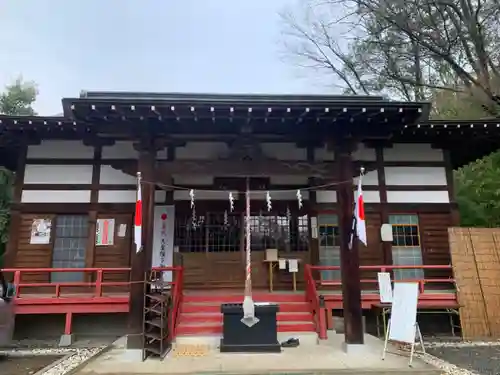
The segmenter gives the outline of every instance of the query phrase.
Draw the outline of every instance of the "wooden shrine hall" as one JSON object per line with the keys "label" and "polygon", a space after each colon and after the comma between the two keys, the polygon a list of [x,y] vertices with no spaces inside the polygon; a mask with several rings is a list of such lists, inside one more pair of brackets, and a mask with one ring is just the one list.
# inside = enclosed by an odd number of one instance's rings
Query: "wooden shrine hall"
{"label": "wooden shrine hall", "polygon": [[[450,309],[458,306],[451,268],[447,228],[459,224],[451,171],[498,148],[500,134],[498,120],[464,121],[429,121],[430,103],[392,101],[379,97],[272,95],[238,95],[84,92],[78,98],[63,98],[63,117],[24,116],[0,116],[0,150],[4,166],[16,173],[9,240],[4,261],[5,272],[12,275],[16,288],[16,314],[66,313],[65,336],[71,335],[73,315],[84,313],[106,314],[128,312],[129,348],[142,348],[144,339],[145,281],[153,268],[164,274],[171,300],[168,315],[168,338],[190,335],[221,335],[220,303],[241,301],[245,282],[245,191],[250,188],[250,234],[252,286],[256,301],[279,302],[278,332],[317,332],[321,339],[331,327],[333,310],[343,310],[347,343],[363,343],[362,314],[377,303],[376,284],[377,271],[389,270],[395,280],[417,280],[431,292],[423,297],[424,304],[441,304]],[[354,194],[361,168],[365,170],[363,184],[368,246],[356,243],[348,250],[352,222]],[[142,251],[136,252],[133,235],[138,172],[142,180]],[[392,225],[393,243],[380,240],[381,224]]]}

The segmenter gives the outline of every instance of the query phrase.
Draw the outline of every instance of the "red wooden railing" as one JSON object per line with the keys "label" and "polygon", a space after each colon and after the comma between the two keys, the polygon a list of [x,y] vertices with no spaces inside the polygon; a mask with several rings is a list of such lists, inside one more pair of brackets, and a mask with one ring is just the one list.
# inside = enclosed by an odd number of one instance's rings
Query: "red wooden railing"
{"label": "red wooden railing", "polygon": [[[103,286],[126,286],[130,285],[130,281],[116,282],[104,282],[103,277],[104,273],[130,272],[130,268],[24,268],[20,269],[16,268],[14,269],[4,269],[1,271],[5,274],[13,274],[13,281],[15,288],[15,299],[22,298],[21,293],[21,288],[34,288],[47,287],[54,288],[56,294],[52,297],[58,298],[61,297],[61,288],[70,287],[79,287],[94,288],[93,297],[103,297]],[[22,282],[22,275],[28,273],[45,273],[50,274],[54,272],[78,272],[95,274],[95,281],[73,282]]]}
{"label": "red wooden railing", "polygon": [[[305,265],[305,272],[306,296],[315,315],[316,328],[321,339],[326,337],[327,328],[333,328],[333,322],[332,309],[342,309],[342,293],[328,294],[328,286],[340,287],[342,284],[341,280],[321,280],[321,271],[325,271],[340,270],[340,266],[317,266]],[[392,282],[402,282],[407,281],[418,282],[420,291],[419,302],[419,308],[454,308],[458,305],[456,291],[456,284],[454,279],[451,276],[439,278],[429,278],[402,280],[395,280]],[[368,266],[360,266],[360,271],[390,272],[394,270],[407,269],[438,270],[449,271],[450,276],[452,273],[452,265],[446,265],[398,266],[398,265],[372,265]],[[361,284],[373,284],[372,293],[363,293],[361,302],[364,309],[369,309],[380,303],[378,292],[378,279],[376,275],[371,279],[360,279]],[[441,287],[433,290],[434,293],[426,293],[426,286],[431,283],[438,286],[441,284],[448,284],[453,289],[453,293],[446,292],[446,288]],[[317,281],[314,276],[318,274],[320,275]]]}
{"label": "red wooden railing", "polygon": [[174,286],[172,292],[172,310],[169,316],[170,322],[170,328],[169,335],[172,340],[175,337],[178,321],[180,309],[183,297],[183,276],[184,270],[179,266],[177,272],[174,272],[174,280],[173,278]]}
{"label": "red wooden railing", "polygon": [[[129,279],[130,268],[16,268],[1,270],[7,277],[10,273],[15,287],[14,305],[16,314],[37,314],[66,313],[65,335],[71,333],[72,313],[102,313],[125,312],[129,311],[129,302],[128,291],[131,281],[104,281],[104,274],[125,273]],[[183,294],[183,267],[153,267],[153,271],[170,271],[174,275],[170,283],[172,294],[172,309],[169,322],[171,335],[174,335],[178,320],[180,306]],[[79,272],[91,275],[87,279],[96,281],[68,282],[23,282],[23,275],[31,273],[45,273],[49,275],[54,272]],[[25,294],[21,291],[28,288],[51,288],[55,293],[49,296],[45,293],[31,293]],[[105,287],[124,287],[121,291],[106,292]],[[77,288],[68,293],[64,293],[64,288]]]}
{"label": "red wooden railing", "polygon": [[319,297],[316,286],[316,283],[312,275],[311,266],[312,265],[306,264],[304,269],[305,271],[305,280],[306,288],[305,292],[307,301],[310,303],[312,309],[316,331],[320,339],[327,339],[326,328],[326,320],[325,305],[321,306]]}
{"label": "red wooden railing", "polygon": [[[426,270],[438,270],[449,271],[451,275],[453,270],[452,265],[422,265],[418,266],[410,265],[369,265],[365,266],[360,266],[360,271],[390,272],[396,270],[413,270],[417,269]],[[418,282],[419,284],[420,293],[425,293],[425,284],[445,284],[452,285],[455,289],[456,287],[455,279],[449,275],[449,277],[437,278],[409,279],[401,279],[393,280],[393,282]],[[318,285],[325,286],[339,286],[343,284],[340,279],[336,280],[322,280],[321,277],[321,273],[319,272],[320,276],[320,280],[315,281]],[[311,266],[311,269],[316,271],[328,271],[335,270],[340,271],[340,266]],[[375,284],[378,290],[378,278],[372,279],[361,279],[359,282],[369,284]]]}

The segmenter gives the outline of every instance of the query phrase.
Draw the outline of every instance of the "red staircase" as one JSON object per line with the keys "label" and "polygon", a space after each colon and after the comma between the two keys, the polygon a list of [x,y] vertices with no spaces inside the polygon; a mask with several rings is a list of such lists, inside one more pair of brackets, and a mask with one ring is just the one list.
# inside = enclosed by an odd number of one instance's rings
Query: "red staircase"
{"label": "red staircase", "polygon": [[[243,299],[242,294],[195,292],[185,292],[183,299],[179,321],[176,331],[176,336],[182,336],[193,335],[204,336],[218,334],[222,334],[222,315],[220,311],[221,304],[226,303],[241,303]],[[253,293],[253,298],[254,302],[270,302],[279,304],[279,311],[277,316],[278,324],[278,332],[315,332],[315,328],[311,311],[304,294],[278,293],[259,293]]]}

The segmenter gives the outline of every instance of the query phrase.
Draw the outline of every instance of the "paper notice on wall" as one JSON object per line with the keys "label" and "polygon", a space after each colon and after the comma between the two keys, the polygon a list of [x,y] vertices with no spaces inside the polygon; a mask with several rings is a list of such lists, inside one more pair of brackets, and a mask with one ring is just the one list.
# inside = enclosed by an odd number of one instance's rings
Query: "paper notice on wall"
{"label": "paper notice on wall", "polygon": [[34,219],[32,223],[30,240],[30,244],[49,244],[51,235],[51,219]]}
{"label": "paper notice on wall", "polygon": [[96,246],[110,246],[114,244],[115,220],[113,219],[98,219],[96,226]]}
{"label": "paper notice on wall", "polygon": [[126,236],[127,225],[125,224],[120,224],[119,226],[118,233],[118,237],[123,238]]}

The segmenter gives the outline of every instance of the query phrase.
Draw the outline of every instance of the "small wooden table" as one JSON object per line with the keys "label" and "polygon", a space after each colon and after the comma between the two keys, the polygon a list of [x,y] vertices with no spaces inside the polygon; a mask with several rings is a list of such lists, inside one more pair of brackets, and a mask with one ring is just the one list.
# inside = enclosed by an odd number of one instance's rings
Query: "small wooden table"
{"label": "small wooden table", "polygon": [[[263,262],[268,264],[268,270],[269,288],[270,292],[273,292],[273,276],[274,272],[273,271],[276,266],[279,265],[279,260],[263,260],[265,261]],[[292,273],[292,277],[293,291],[297,291],[297,280],[296,276],[297,272],[290,272]],[[297,262],[300,263],[300,259],[297,259]]]}

